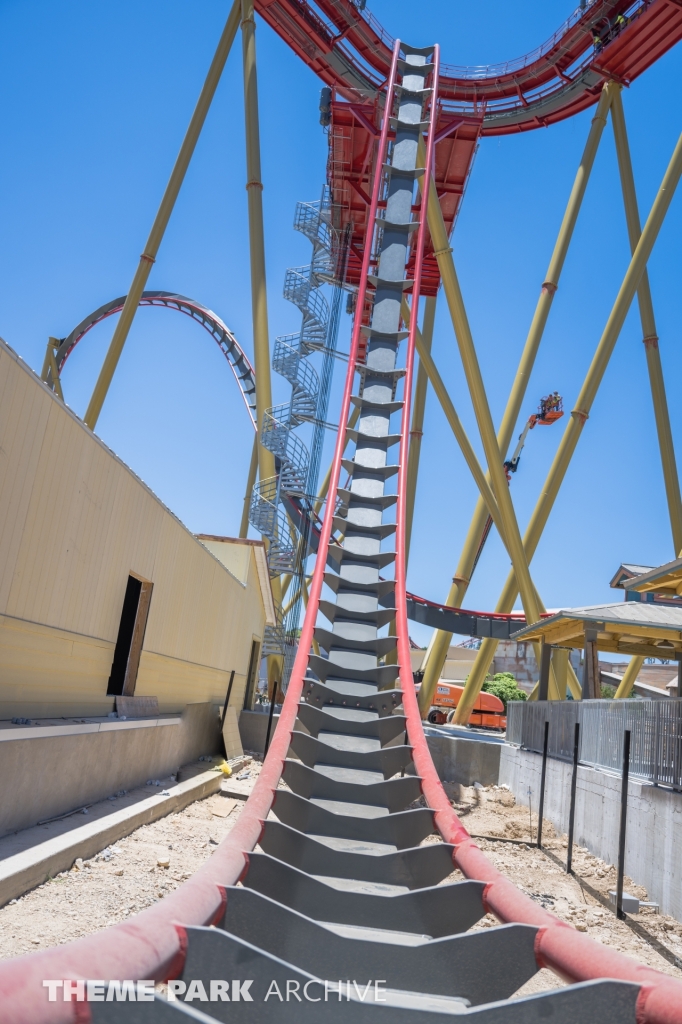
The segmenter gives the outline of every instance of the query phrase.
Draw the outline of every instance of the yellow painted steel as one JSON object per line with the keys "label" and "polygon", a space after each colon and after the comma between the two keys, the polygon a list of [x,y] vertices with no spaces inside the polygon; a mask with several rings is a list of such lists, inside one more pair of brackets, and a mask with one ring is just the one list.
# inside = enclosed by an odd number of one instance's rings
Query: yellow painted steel
{"label": "yellow painted steel", "polygon": [[150,273],[208,112],[238,28],[240,13],[240,1],[235,0],[231,9],[167,186],[117,324],[106,356],[83,420],[92,431],[95,427]]}
{"label": "yellow painted steel", "polygon": [[56,352],[60,346],[60,340],[53,337],[49,337],[46,349],[46,353],[43,366],[41,373],[41,379],[48,384],[48,376],[51,372],[52,384],[52,388],[59,398],[64,401],[63,391],[61,384],[59,372],[56,360]]}
{"label": "yellow painted steel", "polygon": [[614,699],[620,699],[629,697],[644,662],[644,657],[640,656],[633,656],[628,664],[622,679],[614,694]]}
{"label": "yellow painted steel", "polygon": [[552,653],[552,667],[554,671],[554,677],[557,689],[557,698],[562,701],[566,698],[568,678],[568,668],[569,650],[564,648],[555,648]]}
{"label": "yellow painted steel", "polygon": [[[409,557],[421,448],[428,381],[427,374],[421,360],[418,368],[412,408],[412,419],[409,438],[406,504],[405,561],[407,566]],[[431,350],[436,309],[436,297],[426,297],[424,308],[421,336],[422,345],[429,353]]]}
{"label": "yellow painted steel", "polygon": [[[591,126],[542,288],[498,434],[498,441],[501,452],[506,452],[510,444],[558,284],[605,124],[614,88],[609,84],[603,90]],[[449,606],[460,607],[465,597],[487,516],[487,510],[483,501],[479,497],[446,602]],[[422,664],[424,676],[420,690],[432,699],[453,635],[443,631],[434,631]]]}
{"label": "yellow painted steel", "polygon": [[[528,560],[532,559],[587,419],[612,353],[682,173],[682,134],[678,141],[629,265],[576,403],[547,477],[540,497],[526,531],[524,545]],[[466,721],[495,654],[496,641],[487,639],[483,642],[455,716],[457,723]],[[496,610],[500,612],[511,612],[518,590],[515,577],[512,572],[506,582]]]}
{"label": "yellow painted steel", "polygon": [[[682,554],[682,503],[665,387],[662,369],[652,300],[647,270],[645,269],[640,282],[637,294],[654,410],[673,540],[676,555]],[[620,88],[614,90],[611,114],[631,251],[634,252],[641,233],[640,219]]]}
{"label": "yellow painted steel", "polygon": [[254,438],[250,463],[248,474],[239,533],[239,538],[246,538],[248,534],[249,520],[249,512],[252,492],[256,479],[258,467],[258,451],[259,447],[258,438],[258,434]]}
{"label": "yellow painted steel", "polygon": [[[254,363],[257,384],[256,393],[258,435],[261,439],[265,411],[272,406],[268,317],[266,284],[264,226],[262,195],[258,94],[255,33],[256,29],[253,0],[241,0],[245,123],[246,129],[246,152],[250,266],[251,275]],[[261,481],[275,476],[274,455],[259,444],[259,477]]]}
{"label": "yellow painted steel", "polygon": [[[416,346],[420,361],[437,397],[469,468],[479,489],[484,496],[486,511],[491,515],[504,543],[507,543],[504,525],[497,502],[482,468],[459,418],[443,381],[430,353],[423,343],[420,331],[415,332]],[[404,298],[401,311],[404,322],[409,326],[410,308]]]}
{"label": "yellow painted steel", "polygon": [[[647,270],[645,269],[638,290],[638,302],[660,452],[673,542],[676,554],[682,554],[682,503],[666,393],[659,349],[659,343]],[[635,249],[641,233],[641,227],[621,92],[619,87],[614,93],[611,114],[631,252]],[[628,697],[643,663],[642,657],[633,657],[615,694],[618,699]]]}
{"label": "yellow painted steel", "polygon": [[427,206],[427,218],[441,277],[442,284],[452,321],[488,465],[493,493],[496,498],[515,575],[518,579],[523,606],[528,622],[535,622],[539,617],[538,606],[503,465],[503,460],[497,440],[470,328],[457,277],[443,217],[435,186],[432,181]]}

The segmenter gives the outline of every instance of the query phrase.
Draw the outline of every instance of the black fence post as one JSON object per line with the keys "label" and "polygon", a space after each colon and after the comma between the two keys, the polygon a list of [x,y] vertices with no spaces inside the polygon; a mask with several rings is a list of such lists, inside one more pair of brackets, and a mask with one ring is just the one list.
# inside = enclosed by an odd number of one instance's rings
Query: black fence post
{"label": "black fence post", "polygon": [[568,874],[572,873],[572,859],[574,835],[575,807],[576,797],[577,775],[579,755],[580,733],[580,723],[576,721],[574,729],[574,741],[573,760],[571,784],[568,838],[567,857],[566,870]]}
{"label": "black fence post", "polygon": [[232,670],[229,682],[227,691],[222,715],[221,720],[221,731],[224,726],[226,715],[228,708],[234,680],[235,670]]}
{"label": "black fence post", "polygon": [[264,760],[267,755],[269,747],[276,699],[277,691],[279,683],[275,680],[273,685],[273,689],[271,698],[266,736],[264,748]]}
{"label": "black fence post", "polygon": [[626,729],[624,733],[623,754],[621,798],[621,808],[618,857],[618,870],[616,896],[616,917],[623,920],[625,916],[622,908],[626,831],[628,789],[631,731]]}
{"label": "black fence post", "polygon": [[549,722],[547,719],[544,724],[544,735],[542,761],[541,777],[539,801],[537,844],[538,848],[541,848],[542,842],[544,800],[548,751],[548,742]]}
{"label": "black fence post", "polygon": [[538,689],[538,701],[548,701],[549,680],[552,651],[552,647],[547,643],[543,642],[541,646],[540,671]]}

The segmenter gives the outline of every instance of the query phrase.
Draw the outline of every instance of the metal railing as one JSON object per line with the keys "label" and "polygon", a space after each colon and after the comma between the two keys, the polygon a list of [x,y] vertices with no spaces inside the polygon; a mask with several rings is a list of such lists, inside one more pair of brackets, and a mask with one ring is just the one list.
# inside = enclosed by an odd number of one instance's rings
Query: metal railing
{"label": "metal railing", "polygon": [[549,721],[548,754],[553,758],[570,761],[572,757],[575,722],[580,721],[580,744],[579,759],[581,763],[620,772],[622,765],[623,735],[627,729],[631,735],[630,773],[639,778],[682,791],[682,698],[658,701],[636,700],[597,700],[586,702],[509,702],[507,709],[507,741],[525,749],[542,753],[545,721]]}

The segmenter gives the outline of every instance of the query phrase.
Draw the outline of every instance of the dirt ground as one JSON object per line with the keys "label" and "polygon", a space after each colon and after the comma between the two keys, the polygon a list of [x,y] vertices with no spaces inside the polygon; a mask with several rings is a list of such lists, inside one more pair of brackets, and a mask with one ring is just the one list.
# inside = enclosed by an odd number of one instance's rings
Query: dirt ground
{"label": "dirt ground", "polygon": [[[162,819],[144,826],[87,861],[78,860],[72,869],[59,875],[0,909],[0,959],[65,943],[115,924],[145,909],[175,889],[198,869],[233,826],[245,802],[220,794],[214,794]],[[253,762],[231,779],[236,790],[254,781],[260,770],[260,763]]]}
{"label": "dirt ground", "polygon": [[[123,920],[163,898],[192,874],[203,863],[235,823],[244,803],[229,796],[229,791],[249,792],[260,771],[260,763],[254,759],[237,777],[224,783],[227,794],[216,794],[138,830],[90,860],[81,863],[0,909],[0,959],[68,942]],[[491,861],[528,895],[561,918],[597,940],[667,974],[682,978],[682,972],[583,888],[581,879],[608,900],[608,890],[615,888],[616,870],[577,846],[574,851],[574,878],[542,852],[525,845],[530,838],[528,808],[515,806],[512,794],[505,788],[469,789],[447,785],[450,797],[468,830],[474,835],[516,839],[516,844],[477,839]],[[657,941],[682,960],[682,923],[645,909],[635,919]],[[543,825],[545,845],[554,856],[565,861],[566,841],[547,821]],[[557,987],[563,982],[544,969],[516,995]],[[644,889],[626,878],[625,890],[646,900]],[[475,927],[490,927],[497,922],[488,916]],[[533,814],[532,827],[535,839],[538,819]],[[455,871],[446,882],[462,877]],[[434,836],[424,842],[438,842]]]}
{"label": "dirt ground", "polygon": [[[669,962],[645,939],[636,934],[628,924],[617,919],[612,909],[593,896],[581,884],[582,880],[607,902],[609,890],[616,889],[616,867],[605,863],[586,849],[574,845],[573,860],[574,876],[567,875],[564,867],[567,849],[567,836],[558,834],[549,821],[543,819],[543,845],[561,865],[539,850],[525,845],[524,840],[529,840],[531,825],[534,842],[537,838],[537,814],[529,821],[529,808],[515,805],[514,797],[508,789],[494,786],[483,789],[466,788],[446,785],[456,809],[471,835],[515,839],[519,844],[476,839],[478,844],[498,869],[523,891],[557,916],[596,940],[662,972],[682,979],[682,970]],[[682,925],[673,918],[643,907],[632,919],[682,963]],[[542,971],[523,991],[559,986],[561,981],[548,971]],[[645,889],[626,876],[623,885],[627,892],[645,901],[649,898]],[[480,924],[494,925],[495,919],[489,917]]]}

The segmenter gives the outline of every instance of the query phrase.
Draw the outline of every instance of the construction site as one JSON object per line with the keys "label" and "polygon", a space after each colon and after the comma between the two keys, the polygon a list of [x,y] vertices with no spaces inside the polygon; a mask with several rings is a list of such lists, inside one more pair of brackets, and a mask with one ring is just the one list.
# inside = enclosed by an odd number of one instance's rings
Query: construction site
{"label": "construction site", "polygon": [[[60,115],[62,125],[91,103],[127,87],[139,114],[138,65],[160,80],[137,138],[134,118],[113,133],[104,111],[77,125],[81,157],[105,135],[110,224],[146,239],[139,258],[121,257],[127,292],[100,224],[77,275],[67,255],[95,206],[74,159],[68,189],[57,161],[4,205],[4,218],[30,237],[30,209],[47,189],[60,247],[33,268],[6,242],[0,356],[0,1024],[259,1024],[283,1021],[434,1024],[449,1013],[483,1024],[682,1024],[682,502],[676,456],[675,364],[682,138],[675,104],[661,105],[661,69],[680,82],[681,0],[582,0],[535,49],[495,64],[446,64],[463,51],[450,5],[380,4],[386,27],[365,0],[232,0],[182,9],[188,65],[165,53],[165,32],[183,33],[171,12],[148,53],[142,25],[162,11],[150,0],[133,32],[106,37],[107,14],[40,11]],[[517,250],[490,249],[477,266],[465,239],[496,230],[482,198],[507,147],[538,197]],[[289,177],[320,181],[316,197],[295,202],[293,229],[306,265],[286,266],[283,286],[265,273],[289,221]],[[225,239],[239,273],[215,286],[212,253],[164,261],[190,222],[205,246]],[[508,314],[502,264],[521,266],[532,245],[545,269]],[[0,13],[5,41],[21,64],[39,4]],[[20,84],[3,107],[17,161],[27,90]],[[207,189],[199,173],[209,149],[213,169],[228,163],[241,191]],[[655,118],[665,116],[676,136],[659,174],[652,156]],[[143,390],[144,358],[173,408],[168,426]],[[491,345],[469,291],[509,321]],[[559,210],[534,183],[557,157]],[[209,335],[215,375],[189,349]],[[31,342],[56,291],[53,332]],[[158,195],[148,181],[151,150],[165,170]],[[626,333],[638,346],[613,384]],[[206,211],[193,219],[182,201],[195,188]],[[135,186],[113,154],[119,145],[136,167]],[[15,284],[32,270],[33,310]],[[585,228],[595,203],[617,209]],[[180,125],[172,154],[162,118]],[[35,114],[27,166],[38,165]],[[197,37],[209,40],[210,60],[194,52]],[[556,320],[570,351],[556,354]],[[82,82],[102,74],[91,99]],[[473,190],[476,213],[461,227]],[[587,304],[600,326],[585,330]],[[665,275],[654,260],[665,241]],[[473,39],[485,60],[484,28]],[[70,55],[83,52],[83,79]]]}

